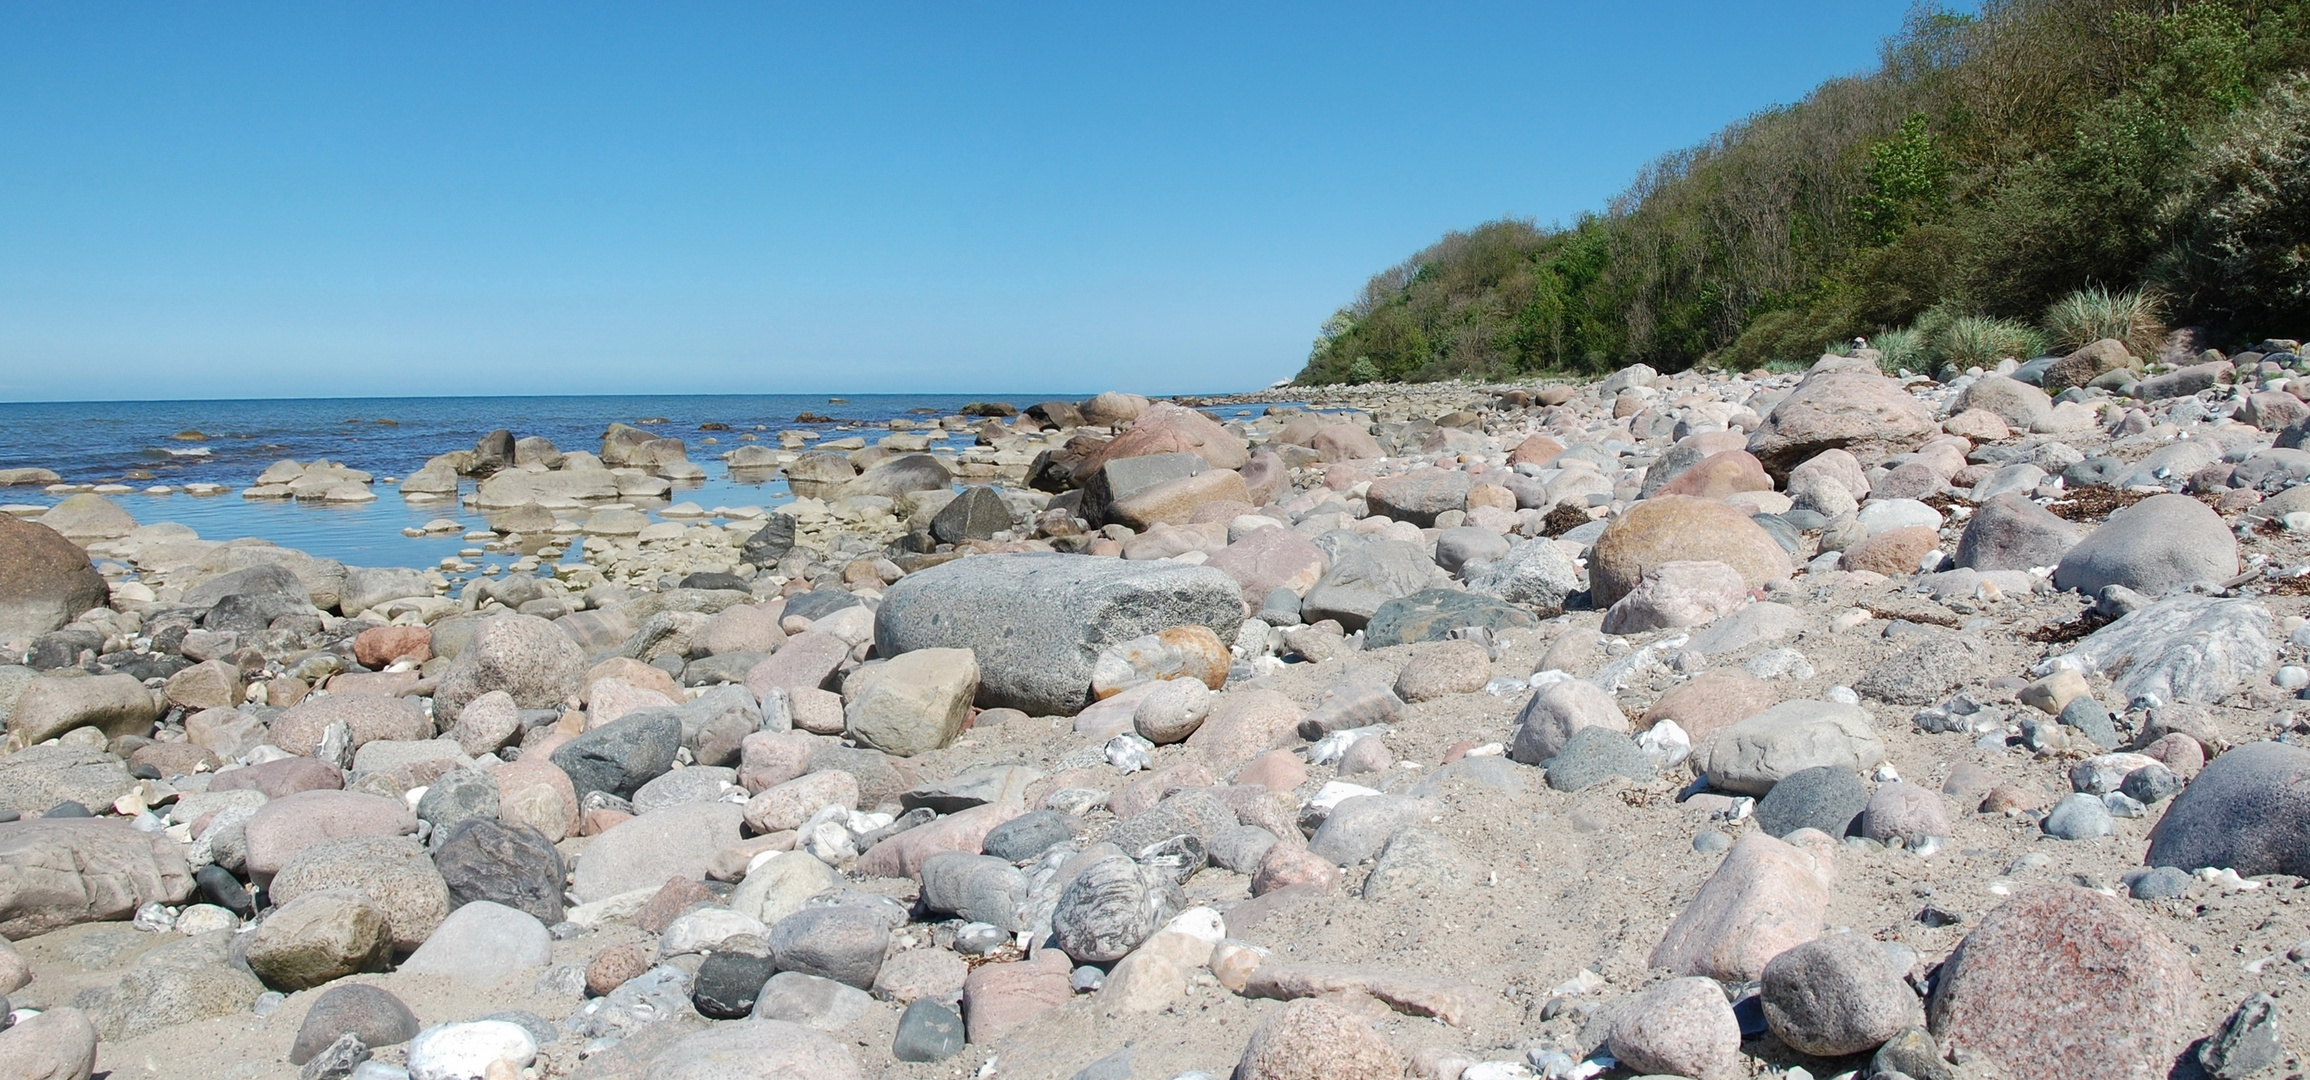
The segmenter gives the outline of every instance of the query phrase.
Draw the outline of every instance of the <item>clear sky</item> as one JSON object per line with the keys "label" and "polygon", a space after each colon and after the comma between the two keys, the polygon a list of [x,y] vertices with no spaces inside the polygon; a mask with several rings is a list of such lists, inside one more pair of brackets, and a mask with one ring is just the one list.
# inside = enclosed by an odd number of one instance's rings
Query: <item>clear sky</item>
{"label": "clear sky", "polygon": [[1251,388],[1295,374],[1322,319],[1380,271],[1452,229],[1507,215],[1559,221],[1603,204],[1646,161],[1834,76],[1867,70],[1906,9],[1904,0],[1796,0],[1776,3],[1380,4],[199,4],[11,3],[0,7],[0,400],[505,393],[1223,390]]}

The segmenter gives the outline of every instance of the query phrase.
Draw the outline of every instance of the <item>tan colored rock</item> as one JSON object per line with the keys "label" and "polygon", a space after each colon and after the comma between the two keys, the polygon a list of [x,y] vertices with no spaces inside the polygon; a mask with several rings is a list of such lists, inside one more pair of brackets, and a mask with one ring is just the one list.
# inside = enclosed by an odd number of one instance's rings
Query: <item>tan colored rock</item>
{"label": "tan colored rock", "polygon": [[1135,492],[1113,503],[1108,510],[1108,517],[1134,528],[1143,530],[1156,523],[1183,524],[1192,521],[1201,509],[1215,503],[1251,504],[1253,501],[1240,473],[1227,469],[1210,469],[1197,474],[1163,482]]}
{"label": "tan colored rock", "polygon": [[1649,957],[1648,965],[1681,975],[1701,975],[1734,984],[1758,978],[1769,961],[1780,952],[1822,935],[1835,874],[1833,839],[1805,828],[1780,841],[1757,831],[1744,834],[1686,908],[1677,917]]}
{"label": "tan colored rock", "polygon": [[1876,372],[1834,365],[1817,365],[1790,394],[1775,406],[1762,427],[1751,437],[1748,448],[1772,475],[1783,475],[1800,462],[1827,449],[1842,449],[1873,461],[1907,449],[1938,428],[1924,406],[1898,384]]}
{"label": "tan colored rock", "polygon": [[1758,459],[1744,450],[1734,449],[1713,454],[1692,465],[1660,487],[1655,495],[1683,495],[1722,500],[1738,492],[1773,491],[1773,483]]}
{"label": "tan colored rock", "polygon": [[1479,987],[1459,979],[1370,965],[1314,964],[1286,962],[1269,958],[1246,977],[1243,996],[1287,1000],[1363,994],[1378,999],[1400,1013],[1437,1018],[1454,1027],[1467,1027],[1474,1021],[1488,996]]}
{"label": "tan colored rock", "polygon": [[1939,533],[1931,527],[1913,526],[1889,530],[1866,538],[1845,550],[1839,563],[1841,569],[1849,571],[1867,571],[1890,577],[1917,574],[1924,555],[1938,547]]}
{"label": "tan colored rock", "polygon": [[1590,562],[1591,585],[1596,604],[1609,606],[1636,587],[1650,571],[1668,562],[1715,561],[1733,567],[1752,590],[1785,578],[1794,570],[1787,555],[1769,535],[1741,511],[1722,502],[1672,494],[1641,501],[1612,521],[1595,545]]}
{"label": "tan colored rock", "polygon": [[1647,728],[1663,719],[1675,720],[1696,746],[1718,731],[1778,704],[1779,696],[1769,683],[1735,667],[1709,669],[1667,691],[1641,715],[1640,727]]}
{"label": "tan colored rock", "polygon": [[912,756],[947,747],[959,736],[980,685],[980,670],[972,649],[928,648],[906,652],[883,663],[860,668],[844,684],[844,731],[854,742],[897,756]]}
{"label": "tan colored rock", "polygon": [[1071,964],[1064,954],[1053,948],[1032,959],[1023,962],[982,964],[969,972],[961,1001],[969,1042],[976,1044],[994,1043],[1052,1009],[1070,1002],[1074,995],[1070,982]]}

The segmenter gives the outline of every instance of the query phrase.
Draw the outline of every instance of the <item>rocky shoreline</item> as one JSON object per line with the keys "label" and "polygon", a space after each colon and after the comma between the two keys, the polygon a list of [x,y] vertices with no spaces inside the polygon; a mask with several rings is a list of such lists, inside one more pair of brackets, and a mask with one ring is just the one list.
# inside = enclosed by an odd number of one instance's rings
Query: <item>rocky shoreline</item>
{"label": "rocky shoreline", "polygon": [[252,478],[243,498],[433,500],[471,547],[433,568],[353,567],[252,539],[213,541],[82,490],[35,518],[0,519],[0,995],[0,1075],[702,1080],[746,1077],[1437,1078],[1593,1076],[2287,1076],[2310,929],[2291,904],[2310,872],[2305,646],[2310,646],[2310,368],[2291,341],[2145,362],[2114,341],[1988,371],[1888,378],[1866,352],[1788,374],[1622,371],[1593,384],[1304,387],[1178,404],[1119,394],[892,421],[883,432],[752,432],[715,445],[728,469],[786,478],[798,499],[770,511],[673,503],[703,473],[685,442],[619,423],[590,451],[497,431],[396,481],[331,462],[283,462]]}

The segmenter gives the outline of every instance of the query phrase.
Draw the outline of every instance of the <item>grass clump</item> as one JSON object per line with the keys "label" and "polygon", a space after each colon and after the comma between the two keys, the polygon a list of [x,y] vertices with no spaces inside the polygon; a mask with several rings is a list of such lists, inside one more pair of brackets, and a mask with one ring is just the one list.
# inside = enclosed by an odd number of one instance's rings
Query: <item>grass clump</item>
{"label": "grass clump", "polygon": [[2041,321],[2050,347],[2065,354],[2102,339],[2117,339],[2135,356],[2155,356],[2167,333],[2160,299],[2153,293],[2140,289],[2114,292],[2097,285],[2074,291],[2051,304]]}

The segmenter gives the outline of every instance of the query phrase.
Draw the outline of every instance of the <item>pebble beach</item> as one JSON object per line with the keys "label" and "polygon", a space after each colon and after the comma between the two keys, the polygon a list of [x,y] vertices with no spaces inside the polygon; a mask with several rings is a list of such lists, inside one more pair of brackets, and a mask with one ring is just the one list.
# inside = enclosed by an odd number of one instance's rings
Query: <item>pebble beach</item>
{"label": "pebble beach", "polygon": [[[2283,1077],[2299,1071],[2310,918],[2292,902],[2310,876],[2310,366],[2296,341],[2213,343],[2179,332],[2156,357],[2111,341],[1991,369],[1889,374],[1865,346],[1795,371],[1618,371],[1601,380],[1295,387],[1213,398],[943,399],[771,418],[754,406],[531,427],[509,412],[291,456],[179,430],[174,477],[59,459],[0,468],[0,1076],[342,1080],[1387,1079]],[[298,533],[231,534],[250,508],[298,511]]]}

